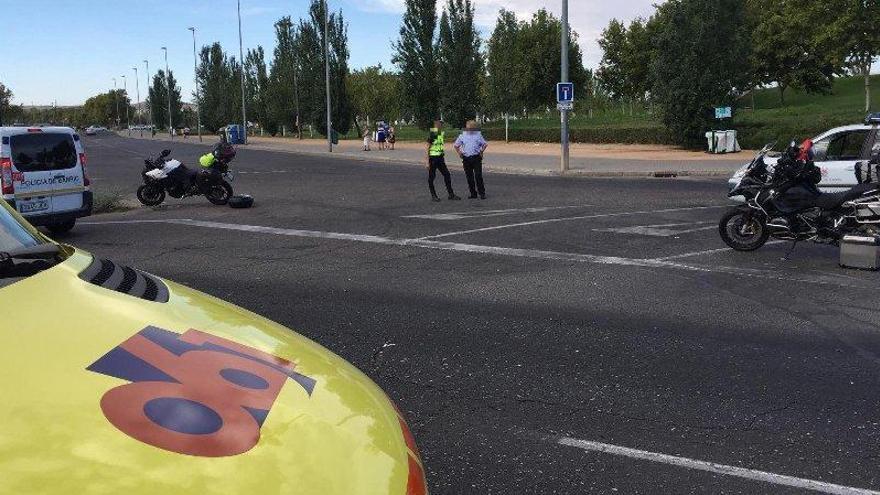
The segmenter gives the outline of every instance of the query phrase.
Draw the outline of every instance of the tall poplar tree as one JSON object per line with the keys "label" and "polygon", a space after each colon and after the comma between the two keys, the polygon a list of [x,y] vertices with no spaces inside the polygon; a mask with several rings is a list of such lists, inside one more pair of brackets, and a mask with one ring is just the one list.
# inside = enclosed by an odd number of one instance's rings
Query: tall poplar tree
{"label": "tall poplar tree", "polygon": [[480,102],[480,87],[483,69],[483,59],[480,51],[481,41],[474,25],[474,8],[471,0],[448,0],[441,17],[438,42],[434,52],[439,62],[438,73],[438,80],[441,111],[445,119],[452,127],[464,128],[465,121],[476,116]]}
{"label": "tall poplar tree", "polygon": [[434,40],[437,23],[436,0],[406,0],[406,7],[398,41],[393,46],[395,53],[392,60],[400,72],[401,92],[404,107],[411,110],[418,125],[427,129],[438,115],[438,106],[439,98],[437,80],[437,67],[434,51]]}

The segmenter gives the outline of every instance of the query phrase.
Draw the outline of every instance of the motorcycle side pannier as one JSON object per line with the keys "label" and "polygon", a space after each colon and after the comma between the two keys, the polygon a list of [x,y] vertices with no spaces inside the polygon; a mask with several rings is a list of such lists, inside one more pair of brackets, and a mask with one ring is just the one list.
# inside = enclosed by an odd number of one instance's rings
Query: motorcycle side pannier
{"label": "motorcycle side pannier", "polygon": [[880,267],[880,238],[873,236],[844,236],[840,243],[840,259],[839,263],[842,267],[877,271]]}

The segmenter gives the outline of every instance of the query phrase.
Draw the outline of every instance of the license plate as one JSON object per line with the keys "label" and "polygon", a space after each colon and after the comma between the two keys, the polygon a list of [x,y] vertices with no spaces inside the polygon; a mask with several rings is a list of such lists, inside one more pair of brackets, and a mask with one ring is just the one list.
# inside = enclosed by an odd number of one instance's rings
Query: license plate
{"label": "license plate", "polygon": [[32,213],[44,211],[49,209],[49,199],[40,199],[26,202],[19,203],[19,209],[20,213]]}

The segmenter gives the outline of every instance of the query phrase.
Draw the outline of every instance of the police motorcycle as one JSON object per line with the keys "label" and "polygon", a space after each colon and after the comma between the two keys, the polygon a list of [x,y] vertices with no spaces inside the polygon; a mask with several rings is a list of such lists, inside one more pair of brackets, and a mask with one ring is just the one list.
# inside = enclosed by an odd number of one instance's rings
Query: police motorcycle
{"label": "police motorcycle", "polygon": [[233,196],[233,190],[229,182],[235,179],[229,168],[230,162],[234,159],[236,152],[232,145],[222,142],[216,145],[211,152],[200,157],[198,170],[191,169],[175,159],[169,157],[172,151],[165,149],[155,158],[146,160],[142,175],[144,184],[137,189],[137,198],[144,206],[157,206],[164,202],[166,193],[176,199],[187,197],[204,195],[213,205],[227,205]]}
{"label": "police motorcycle", "polygon": [[753,251],[759,249],[771,238],[796,242],[805,241],[835,245],[846,235],[878,236],[880,231],[880,153],[875,153],[869,162],[861,162],[856,166],[857,186],[840,193],[821,193],[817,187],[822,178],[821,172],[812,160],[812,141],[807,140],[799,148],[794,141],[781,155],[775,165],[770,165],[765,161],[776,143],[769,144],[760,151],[742,173],[738,184],[730,189],[728,197],[743,197],[746,202],[727,211],[719,221],[719,232],[722,239],[728,246],[737,251]]}

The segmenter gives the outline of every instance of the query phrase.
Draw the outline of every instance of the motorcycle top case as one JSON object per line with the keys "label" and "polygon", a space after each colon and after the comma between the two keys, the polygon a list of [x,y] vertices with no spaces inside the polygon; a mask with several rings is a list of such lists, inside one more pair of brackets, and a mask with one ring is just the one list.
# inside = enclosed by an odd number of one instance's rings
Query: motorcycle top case
{"label": "motorcycle top case", "polygon": [[840,266],[847,268],[851,268],[867,270],[876,270],[880,269],[880,238],[873,236],[844,236],[840,243]]}

